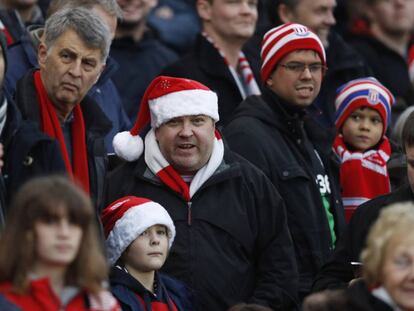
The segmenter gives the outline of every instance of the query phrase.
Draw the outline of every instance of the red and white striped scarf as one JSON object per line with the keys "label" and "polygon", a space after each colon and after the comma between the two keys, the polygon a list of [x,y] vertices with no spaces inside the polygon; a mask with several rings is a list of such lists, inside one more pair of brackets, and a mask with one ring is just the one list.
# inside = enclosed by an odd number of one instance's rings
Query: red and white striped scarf
{"label": "red and white striped scarf", "polygon": [[190,186],[185,182],[181,176],[167,161],[162,154],[157,143],[154,130],[152,128],[145,137],[145,161],[149,169],[160,178],[162,182],[174,191],[178,193],[188,202],[189,202],[198,189],[212,176],[223,160],[224,152],[224,146],[220,134],[216,129],[215,134],[213,150],[209,160],[195,175],[191,182]]}
{"label": "red and white striped scarf", "polygon": [[202,34],[218,51],[223,58],[229,69],[233,77],[241,95],[243,99],[251,95],[260,95],[261,93],[249,63],[243,52],[241,50],[239,53],[238,64],[237,62],[236,70],[231,66],[226,57],[223,51],[216,45],[211,37],[210,38],[206,32],[202,32]]}
{"label": "red and white striped scarf", "polygon": [[359,205],[367,201],[376,197],[390,192],[390,182],[386,164],[391,154],[391,147],[388,138],[384,136],[381,144],[378,149],[373,150],[369,150],[365,152],[353,152],[348,150],[342,135],[337,135],[333,145],[334,152],[338,155],[341,160],[340,175],[340,182],[342,189],[342,198],[345,211],[346,220],[349,221],[353,213]]}

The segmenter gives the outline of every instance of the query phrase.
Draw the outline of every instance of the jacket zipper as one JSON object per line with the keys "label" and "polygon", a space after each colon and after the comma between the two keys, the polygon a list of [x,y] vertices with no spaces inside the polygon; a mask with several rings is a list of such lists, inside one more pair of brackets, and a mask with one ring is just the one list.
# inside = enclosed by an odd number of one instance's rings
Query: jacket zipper
{"label": "jacket zipper", "polygon": [[192,202],[190,201],[188,202],[187,203],[188,207],[187,220],[189,226],[193,225],[192,224],[192,209],[191,211]]}

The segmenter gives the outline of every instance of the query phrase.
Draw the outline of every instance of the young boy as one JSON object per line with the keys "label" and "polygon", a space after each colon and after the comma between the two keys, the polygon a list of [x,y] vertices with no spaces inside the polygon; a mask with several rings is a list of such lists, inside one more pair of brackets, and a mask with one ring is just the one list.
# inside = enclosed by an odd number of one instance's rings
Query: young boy
{"label": "young boy", "polygon": [[381,84],[373,77],[352,80],[339,88],[335,103],[337,109],[335,122],[338,133],[333,144],[334,152],[341,158],[340,179],[342,190],[342,196],[346,219],[349,220],[357,207],[366,201],[390,191],[390,182],[386,165],[391,153],[391,149],[389,141],[385,134],[388,125],[391,119],[391,107],[394,102],[394,98],[390,91]]}
{"label": "young boy", "polygon": [[171,311],[177,311],[190,310],[188,291],[184,285],[158,272],[163,265],[175,237],[175,227],[171,218],[166,210],[159,204],[148,199],[130,196],[119,199],[103,210],[101,217],[105,232],[107,253],[109,262],[112,267],[110,279],[112,293],[119,301],[123,310],[136,311],[160,310]]}

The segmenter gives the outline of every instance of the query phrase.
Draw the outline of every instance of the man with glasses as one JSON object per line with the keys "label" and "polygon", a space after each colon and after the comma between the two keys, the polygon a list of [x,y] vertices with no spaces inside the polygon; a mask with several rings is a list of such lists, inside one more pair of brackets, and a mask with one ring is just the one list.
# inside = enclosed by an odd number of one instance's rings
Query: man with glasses
{"label": "man with glasses", "polygon": [[241,103],[234,116],[224,131],[224,135],[232,149],[239,153],[264,171],[279,191],[286,204],[288,216],[288,224],[293,239],[300,276],[299,291],[302,299],[309,292],[313,278],[334,249],[335,243],[344,226],[344,219],[339,190],[338,175],[333,173],[334,166],[331,148],[326,132],[306,114],[306,109],[314,100],[319,93],[323,76],[326,70],[326,60],[324,47],[318,36],[301,24],[284,24],[269,31],[264,36],[261,53],[262,61],[261,75],[264,86],[262,95],[249,97]]}

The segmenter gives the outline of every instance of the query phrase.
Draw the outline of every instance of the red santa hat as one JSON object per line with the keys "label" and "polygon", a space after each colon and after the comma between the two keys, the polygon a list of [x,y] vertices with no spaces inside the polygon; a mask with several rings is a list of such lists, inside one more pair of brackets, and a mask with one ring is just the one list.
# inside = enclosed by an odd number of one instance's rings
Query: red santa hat
{"label": "red santa hat", "polygon": [[175,227],[171,218],[167,211],[159,204],[148,199],[132,196],[128,196],[119,199],[107,207],[102,211],[101,218],[106,239],[106,246],[109,264],[114,265],[128,246],[142,233],[150,227],[154,225],[162,225],[166,227],[169,239],[169,248],[171,247],[176,234]]}
{"label": "red santa hat", "polygon": [[300,24],[292,23],[287,23],[274,28],[270,30],[264,35],[262,43],[261,54],[262,65],[261,70],[261,78],[264,83],[269,77],[278,63],[284,56],[293,51],[300,50],[314,50],[319,56],[323,65],[326,65],[326,59],[324,47],[318,36],[308,29],[307,27]]}
{"label": "red santa hat", "polygon": [[342,86],[338,89],[335,101],[336,110],[335,121],[336,128],[340,130],[343,124],[352,112],[361,107],[368,107],[377,111],[381,116],[383,123],[383,135],[384,135],[388,125],[390,124],[391,118],[391,107],[395,100],[391,92],[376,79],[372,77],[368,77],[366,78],[361,78],[352,80]]}
{"label": "red santa hat", "polygon": [[205,115],[210,117],[216,122],[219,120],[217,95],[206,86],[194,80],[164,76],[159,76],[153,80],[147,89],[141,101],[140,108],[136,121],[132,129],[128,132],[121,132],[114,136],[113,145],[116,154],[120,157],[128,161],[133,161],[139,158],[143,151],[143,141],[139,135],[140,131],[150,123],[154,129],[173,118],[192,115]]}

